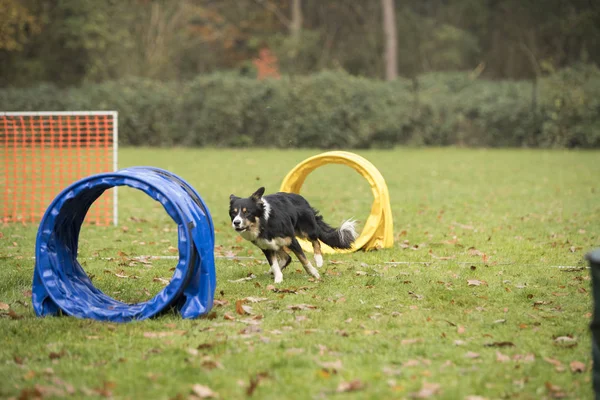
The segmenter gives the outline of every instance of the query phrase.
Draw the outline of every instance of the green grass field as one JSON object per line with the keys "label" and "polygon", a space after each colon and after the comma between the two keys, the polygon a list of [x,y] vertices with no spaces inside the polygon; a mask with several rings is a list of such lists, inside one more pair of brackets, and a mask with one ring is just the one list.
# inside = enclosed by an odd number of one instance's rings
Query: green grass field
{"label": "green grass field", "polygon": [[[537,399],[550,398],[588,399],[592,397],[589,323],[592,310],[589,275],[583,255],[600,244],[600,153],[518,150],[402,149],[358,152],[379,168],[389,186],[394,222],[395,248],[374,252],[326,256],[319,283],[311,280],[296,261],[284,273],[284,282],[274,290],[260,251],[248,242],[240,241],[228,225],[228,195],[248,195],[261,185],[273,193],[291,168],[318,150],[125,149],[120,150],[120,166],[151,165],[168,169],[190,182],[207,202],[216,226],[216,255],[241,257],[237,260],[217,258],[217,303],[211,318],[189,321],[171,313],[151,320],[120,325],[62,317],[38,319],[32,311],[30,296],[36,226],[0,225],[0,398],[78,398],[171,399],[198,398],[208,395],[200,385],[210,388],[219,398],[302,399],[343,398]],[[169,279],[175,260],[153,260],[150,265],[131,261],[137,255],[176,255],[176,227],[158,204],[132,189],[124,188],[119,191],[119,227],[84,226],[79,258],[96,286],[117,299],[132,302],[147,300],[163,288],[160,278]],[[309,175],[302,192],[333,226],[350,217],[365,220],[372,200],[368,184],[351,168],[330,164]],[[236,313],[236,301],[244,299],[251,310],[249,316]],[[256,278],[236,282],[252,273]]]}

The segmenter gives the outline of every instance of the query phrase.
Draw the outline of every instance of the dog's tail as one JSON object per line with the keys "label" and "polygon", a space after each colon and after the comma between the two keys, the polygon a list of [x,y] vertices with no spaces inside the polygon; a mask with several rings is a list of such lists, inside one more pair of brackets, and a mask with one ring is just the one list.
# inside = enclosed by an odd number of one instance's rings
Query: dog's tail
{"label": "dog's tail", "polygon": [[316,217],[317,224],[319,228],[319,239],[324,243],[333,248],[342,249],[349,249],[357,237],[357,233],[355,229],[355,221],[351,219],[344,221],[340,227],[336,229],[327,224],[319,214]]}

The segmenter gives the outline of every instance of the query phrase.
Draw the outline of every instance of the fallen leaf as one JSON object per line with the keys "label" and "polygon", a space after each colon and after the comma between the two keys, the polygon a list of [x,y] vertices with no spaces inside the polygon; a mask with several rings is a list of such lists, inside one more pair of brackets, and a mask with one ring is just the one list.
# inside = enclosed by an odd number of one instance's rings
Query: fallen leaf
{"label": "fallen leaf", "polygon": [[562,388],[549,382],[546,382],[545,385],[550,395],[554,398],[562,398],[566,397],[566,395],[562,390]]}
{"label": "fallen leaf", "polygon": [[29,380],[34,378],[36,375],[35,371],[31,370],[30,370],[22,377],[26,380]]}
{"label": "fallen leaf", "polygon": [[256,303],[264,301],[269,300],[268,298],[264,298],[252,297],[251,296],[243,299],[241,300],[253,303]]}
{"label": "fallen leaf", "polygon": [[0,303],[0,310],[8,310],[10,308],[9,304],[1,302]]}
{"label": "fallen leaf", "polygon": [[466,359],[467,358],[471,358],[472,359],[479,358],[481,354],[470,351],[465,354]]}
{"label": "fallen leaf", "polygon": [[544,357],[544,361],[545,361],[555,366],[556,367],[561,367],[562,365],[562,363],[558,360],[547,357]]}
{"label": "fallen leaf", "polygon": [[72,384],[68,383],[57,377],[53,377],[52,380],[53,383],[58,386],[62,386],[68,394],[72,395],[75,394],[76,390],[74,386]]}
{"label": "fallen leaf", "polygon": [[230,313],[225,313],[224,315],[224,319],[227,320],[235,320],[235,317],[229,314]]}
{"label": "fallen leaf", "polygon": [[255,376],[256,377],[252,377],[251,376],[249,385],[246,391],[247,396],[252,396],[252,395],[258,386],[258,385],[262,379],[266,378],[268,376],[267,373],[260,373]]}
{"label": "fallen leaf", "polygon": [[574,373],[580,373],[584,372],[586,368],[585,364],[579,361],[573,361],[568,365],[570,365],[571,371]]}
{"label": "fallen leaf", "polygon": [[194,384],[192,387],[192,393],[202,399],[207,398],[217,398],[218,394],[213,391],[207,386],[206,386],[199,384]]}
{"label": "fallen leaf", "polygon": [[317,307],[312,305],[306,304],[299,304],[295,305],[291,305],[287,307],[288,309],[293,310],[303,310],[316,309]]}
{"label": "fallen leaf", "polygon": [[251,280],[257,277],[253,274],[250,274],[252,275],[246,277],[235,280],[227,280],[232,283],[237,283]]}
{"label": "fallen leaf", "polygon": [[112,397],[112,389],[117,385],[113,382],[109,381],[104,381],[102,386],[103,387],[94,389],[95,392],[100,395],[104,397]]}
{"label": "fallen leaf", "polygon": [[66,353],[64,350],[59,351],[61,352],[50,352],[49,355],[48,355],[51,360],[59,359],[63,357]]}
{"label": "fallen leaf", "polygon": [[472,279],[474,280],[467,280],[468,284],[468,286],[479,286],[485,283],[485,282],[478,280]]}
{"label": "fallen leaf", "polygon": [[356,276],[363,276],[367,275],[367,272],[363,271],[357,271],[355,272]]}
{"label": "fallen leaf", "polygon": [[497,351],[496,354],[496,361],[501,362],[506,362],[510,361],[510,357],[501,353],[502,352]]}
{"label": "fallen leaf", "polygon": [[470,396],[466,396],[464,400],[487,400],[487,398],[485,397],[480,396],[476,395],[468,395]]}
{"label": "fallen leaf", "polygon": [[512,359],[516,361],[522,361],[528,363],[536,362],[535,361],[535,355],[531,353],[530,353],[523,355],[519,354],[513,355]]}
{"label": "fallen leaf", "polygon": [[440,385],[435,383],[424,382],[422,387],[419,392],[411,394],[412,399],[413,398],[422,399],[429,398],[437,394],[440,390]]}
{"label": "fallen leaf", "polygon": [[405,339],[401,340],[401,345],[408,345],[418,343],[422,343],[424,339],[418,338],[414,339]]}
{"label": "fallen leaf", "polygon": [[24,318],[23,317],[23,316],[16,313],[13,309],[9,309],[7,315],[8,315],[10,319],[16,320]]}
{"label": "fallen leaf", "polygon": [[577,345],[577,340],[569,336],[561,336],[554,339],[554,343],[561,346],[568,347],[572,347]]}
{"label": "fallen leaf", "polygon": [[154,277],[153,280],[154,282],[158,282],[163,284],[164,285],[168,285],[170,282],[170,280],[165,278],[159,277]]}
{"label": "fallen leaf", "polygon": [[467,254],[473,256],[483,256],[485,253],[478,250],[474,247],[470,247],[467,251]]}
{"label": "fallen leaf", "polygon": [[174,330],[172,331],[152,332],[145,332],[144,331],[143,336],[147,338],[160,338],[172,336],[180,336],[184,335],[187,331],[183,330]]}
{"label": "fallen leaf", "polygon": [[399,368],[391,366],[386,366],[384,367],[383,368],[383,373],[390,376],[398,376],[402,374],[402,370]]}
{"label": "fallen leaf", "polygon": [[229,302],[228,300],[220,300],[216,299],[212,301],[215,306],[224,306],[230,303]]}
{"label": "fallen leaf", "polygon": [[339,360],[327,362],[319,362],[320,366],[324,368],[325,370],[329,370],[330,372],[337,373],[337,371],[342,370],[343,366],[342,361],[338,359]]}
{"label": "fallen leaf", "polygon": [[418,366],[421,364],[419,360],[411,359],[409,360],[408,360],[402,364],[402,367],[406,368],[407,367],[411,367]]}
{"label": "fallen leaf", "polygon": [[248,315],[252,313],[252,308],[249,306],[243,304],[243,300],[237,300],[236,303],[236,312],[240,315]]}
{"label": "fallen leaf", "polygon": [[365,385],[359,380],[352,380],[354,381],[346,382],[340,382],[336,390],[336,392],[340,393],[357,391],[360,390],[364,389]]}
{"label": "fallen leaf", "polygon": [[504,341],[500,342],[485,343],[484,346],[485,347],[513,347],[515,346],[514,343],[507,341]]}

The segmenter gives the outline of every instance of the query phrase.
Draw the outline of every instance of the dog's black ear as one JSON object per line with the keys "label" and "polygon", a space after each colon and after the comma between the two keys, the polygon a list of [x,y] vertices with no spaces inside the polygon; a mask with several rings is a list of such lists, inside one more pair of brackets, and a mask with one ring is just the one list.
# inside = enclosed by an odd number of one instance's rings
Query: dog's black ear
{"label": "dog's black ear", "polygon": [[231,194],[230,197],[230,203],[237,199],[239,199],[239,197],[238,197],[233,194]]}
{"label": "dog's black ear", "polygon": [[261,199],[265,191],[265,189],[264,187],[260,187],[258,190],[251,195],[251,198],[257,201]]}

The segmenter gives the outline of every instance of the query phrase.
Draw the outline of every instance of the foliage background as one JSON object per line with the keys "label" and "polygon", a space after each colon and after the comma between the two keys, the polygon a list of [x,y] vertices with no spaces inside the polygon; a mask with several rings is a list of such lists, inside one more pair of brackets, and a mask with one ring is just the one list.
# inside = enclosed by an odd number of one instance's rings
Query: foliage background
{"label": "foliage background", "polygon": [[[89,0],[0,0],[0,110],[51,110],[112,109],[120,111],[121,137],[126,144],[219,146],[334,147],[358,148],[399,144],[422,145],[562,147],[599,147],[598,63],[600,59],[600,8],[595,2],[583,1],[408,0],[395,2],[398,80],[384,84],[384,40],[380,1],[340,0],[321,2],[310,0],[185,0],[174,2],[162,0],[93,1]],[[281,79],[257,80],[257,57],[265,47],[274,53]],[[292,3],[300,4],[300,27],[295,27]]]}

